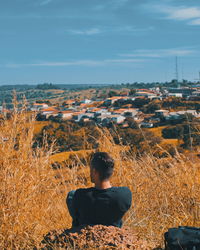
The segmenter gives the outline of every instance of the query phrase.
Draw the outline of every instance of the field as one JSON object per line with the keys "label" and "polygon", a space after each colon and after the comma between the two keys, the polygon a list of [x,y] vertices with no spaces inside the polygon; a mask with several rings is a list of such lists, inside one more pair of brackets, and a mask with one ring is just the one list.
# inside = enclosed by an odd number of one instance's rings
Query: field
{"label": "field", "polygon": [[[0,131],[0,166],[1,170],[0,175],[0,220],[1,224],[0,233],[0,247],[3,249],[33,249],[33,246],[38,246],[44,235],[52,229],[69,228],[71,225],[71,219],[68,213],[65,202],[68,191],[81,187],[88,187],[92,185],[90,181],[88,162],[88,152],[82,151],[77,153],[76,157],[70,159],[75,162],[68,167],[66,165],[59,169],[53,169],[51,165],[53,160],[65,160],[70,156],[65,153],[54,155],[54,145],[49,146],[45,144],[43,148],[32,150],[32,142],[35,129],[35,122],[32,120],[27,121],[27,117],[23,114],[15,114],[12,119],[1,124]],[[141,158],[137,158],[125,147],[116,146],[107,130],[104,130],[99,140],[99,150],[108,152],[112,155],[116,162],[115,171],[112,181],[114,186],[128,186],[131,190],[133,194],[133,203],[131,208],[124,218],[124,225],[130,227],[138,234],[140,238],[148,241],[155,246],[163,245],[163,233],[170,227],[182,225],[200,226],[200,199],[199,195],[200,189],[199,181],[200,175],[200,162],[195,160],[189,160],[186,156],[178,154],[175,158],[170,157],[163,159],[157,159],[150,154],[146,155]],[[84,162],[79,158],[85,158]]]}
{"label": "field", "polygon": [[34,134],[36,134],[40,133],[43,127],[48,125],[50,123],[47,121],[35,121],[34,124]]}
{"label": "field", "polygon": [[152,132],[157,136],[163,137],[162,136],[162,131],[165,127],[166,129],[166,126],[162,126],[158,127],[151,128],[148,130]]}
{"label": "field", "polygon": [[177,139],[164,139],[162,136],[162,131],[165,127],[166,129],[166,126],[161,126],[159,127],[151,128],[148,130],[152,132],[156,135],[154,136],[158,136],[162,138],[161,144],[160,145],[164,147],[164,145],[168,144],[172,145],[176,147],[180,145],[183,142]]}

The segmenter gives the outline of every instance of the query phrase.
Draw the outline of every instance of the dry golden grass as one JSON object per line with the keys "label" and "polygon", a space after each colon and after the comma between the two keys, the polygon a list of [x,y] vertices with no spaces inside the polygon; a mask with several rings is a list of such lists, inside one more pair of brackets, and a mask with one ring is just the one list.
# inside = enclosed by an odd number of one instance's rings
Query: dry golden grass
{"label": "dry golden grass", "polygon": [[[32,119],[27,120],[27,116],[23,113],[19,114],[15,113],[10,121],[5,120],[0,126],[0,243],[0,249],[31,249],[41,241],[43,234],[53,229],[67,228],[70,227],[71,219],[68,213],[65,202],[67,192],[72,189],[91,186],[89,178],[89,169],[87,165],[75,166],[72,169],[66,168],[55,170],[51,169],[51,155],[54,149],[47,147],[33,151],[32,147],[32,143],[34,131],[34,123]],[[125,185],[131,189],[133,194],[133,203],[132,207],[125,217],[125,225],[133,228],[139,234],[141,238],[148,239],[156,245],[162,242],[162,236],[164,231],[173,226],[183,225],[200,226],[200,196],[199,198],[200,187],[199,183],[200,177],[200,163],[187,160],[185,156],[179,155],[175,158],[170,158],[163,160],[154,158],[150,153],[142,158],[138,159],[124,147],[115,146],[112,138],[106,129],[102,133],[99,150],[109,152],[114,158],[116,162],[116,167],[112,182],[114,186]]]}
{"label": "dry golden grass", "polygon": [[33,244],[37,243],[43,233],[47,231],[51,228],[69,226],[69,222],[66,218],[67,211],[64,200],[66,195],[60,192],[58,183],[54,177],[55,173],[50,166],[49,157],[53,150],[47,150],[47,148],[32,150],[33,128],[33,121],[30,117],[28,121],[26,114],[19,114],[15,113],[10,121],[4,121],[0,127],[0,222],[1,226],[0,231],[0,248],[3,249],[25,248],[23,249],[31,248]]}
{"label": "dry golden grass", "polygon": [[85,157],[87,153],[91,153],[93,151],[91,150],[79,150],[77,151],[73,151],[65,152],[57,153],[51,156],[50,159],[51,163],[58,162],[60,163],[69,159],[71,155],[72,156],[75,156],[79,158]]}
{"label": "dry golden grass", "polygon": [[159,127],[149,128],[149,131],[153,132],[156,136],[158,136],[162,137],[162,131],[165,127],[166,129],[166,126],[161,126]]}
{"label": "dry golden grass", "polygon": [[178,139],[164,139],[162,140],[160,145],[163,146],[167,144],[170,144],[174,146],[178,146],[183,143],[183,141]]}
{"label": "dry golden grass", "polygon": [[165,127],[166,129],[166,126],[161,126],[159,127],[149,128],[149,131],[153,132],[155,136],[161,137],[162,139],[161,143],[159,144],[162,146],[167,145],[165,144],[170,144],[174,146],[178,146],[184,142],[177,139],[163,139],[162,135],[162,131]]}
{"label": "dry golden grass", "polygon": [[34,121],[34,134],[36,134],[40,133],[43,127],[49,125],[49,121]]}

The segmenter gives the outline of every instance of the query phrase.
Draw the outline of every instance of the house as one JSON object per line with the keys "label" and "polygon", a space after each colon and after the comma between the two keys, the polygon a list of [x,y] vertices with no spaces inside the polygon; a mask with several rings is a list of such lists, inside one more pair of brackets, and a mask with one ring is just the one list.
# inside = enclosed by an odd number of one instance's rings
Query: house
{"label": "house", "polygon": [[171,112],[165,117],[167,121],[168,120],[180,119],[185,115],[190,114],[196,117],[198,117],[198,115],[196,111],[197,110],[185,110],[187,111],[183,111]]}
{"label": "house", "polygon": [[123,115],[126,110],[127,109],[120,108],[122,109],[117,109],[113,110],[112,114],[113,113],[114,114]]}
{"label": "house", "polygon": [[67,111],[62,111],[58,113],[58,117],[64,120],[71,119],[73,115],[73,112],[71,111],[69,111],[65,110]]}
{"label": "house", "polygon": [[81,103],[86,104],[90,104],[92,101],[89,99],[85,99],[81,101]]}
{"label": "house", "polygon": [[199,90],[195,90],[197,91],[192,92],[192,96],[199,97],[200,97],[200,91]]}
{"label": "house", "polygon": [[181,93],[168,93],[168,96],[177,97],[182,98],[183,96],[183,94]]}
{"label": "house", "polygon": [[102,116],[102,115],[104,116],[107,115],[105,116],[110,115],[111,115],[111,111],[110,113],[107,109],[99,109],[101,110],[98,109],[95,113],[94,117],[95,115],[95,117]]}
{"label": "house", "polygon": [[100,115],[96,117],[97,124],[98,123],[102,123],[104,119],[105,120],[109,117],[106,115]]}
{"label": "house", "polygon": [[151,99],[158,98],[158,93],[155,91],[147,89],[139,89],[137,90],[136,91],[135,96],[138,97],[142,96],[143,97]]}
{"label": "house", "polygon": [[197,114],[196,110],[187,110],[185,111],[179,111],[177,112],[179,116],[182,116],[187,114],[191,114],[193,116],[197,116]]}
{"label": "house", "polygon": [[[124,97],[120,96],[114,96],[109,98],[108,98],[104,101],[104,105],[108,106],[106,105],[112,105],[113,104],[120,99],[124,99]],[[128,97],[125,97],[126,100]]]}
{"label": "house", "polygon": [[44,103],[34,103],[31,108],[31,111],[40,111],[42,109],[48,108],[49,107],[48,104]]}
{"label": "house", "polygon": [[[169,95],[170,96],[182,97],[186,97],[190,95],[191,95],[194,90],[194,89],[187,87],[183,87],[179,88],[170,88],[168,89]],[[182,94],[183,95],[178,95],[178,94]]]}
{"label": "house", "polygon": [[98,112],[102,110],[101,108],[93,107],[88,107],[87,110],[87,112],[94,113]]}
{"label": "house", "polygon": [[54,108],[50,107],[43,109],[40,110],[42,115],[46,115],[51,114],[55,112],[58,112],[58,110]]}
{"label": "house", "polygon": [[47,107],[49,108],[43,109],[40,110],[40,113],[43,117],[44,115],[47,120],[50,116],[57,116],[58,114],[58,110],[52,107]]}
{"label": "house", "polygon": [[118,124],[122,123],[125,119],[125,117],[121,115],[112,115],[108,118],[112,119],[110,120]]}
{"label": "house", "polygon": [[169,113],[169,111],[167,110],[156,110],[155,112],[155,116],[159,118],[167,116]]}
{"label": "house", "polygon": [[125,117],[121,115],[114,114],[114,115],[112,114],[110,115],[101,115],[96,118],[98,124],[99,123],[103,123],[105,124],[110,122],[114,122],[118,124],[122,123],[125,119]]}
{"label": "house", "polygon": [[138,111],[138,109],[130,108],[128,109],[123,108],[114,110],[113,111],[112,113],[115,114],[122,115],[126,117],[133,117],[137,115]]}
{"label": "house", "polygon": [[79,122],[82,118],[84,115],[85,117],[85,112],[75,112],[72,114],[72,118],[75,122]]}
{"label": "house", "polygon": [[138,109],[126,109],[124,113],[124,116],[127,117],[135,117],[138,113]]}
{"label": "house", "polygon": [[71,99],[69,100],[65,100],[67,101],[63,102],[63,106],[68,106],[69,107],[75,104],[76,102],[77,101]]}
{"label": "house", "polygon": [[84,115],[79,119],[82,120],[90,120],[94,118],[94,113],[84,113]]}
{"label": "house", "polygon": [[168,120],[174,120],[179,119],[179,114],[178,116],[177,112],[171,112],[165,117],[167,121]]}
{"label": "house", "polygon": [[141,128],[152,128],[153,127],[153,123],[147,122],[141,122],[140,125]]}

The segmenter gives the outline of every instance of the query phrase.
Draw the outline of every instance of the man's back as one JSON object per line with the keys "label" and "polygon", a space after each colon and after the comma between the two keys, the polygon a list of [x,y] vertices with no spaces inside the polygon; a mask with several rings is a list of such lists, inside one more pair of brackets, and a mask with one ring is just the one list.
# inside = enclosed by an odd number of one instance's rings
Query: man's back
{"label": "man's back", "polygon": [[132,195],[130,190],[126,187],[113,187],[105,189],[98,189],[93,187],[86,189],[80,189],[76,190],[73,200],[73,206],[75,215],[73,221],[73,226],[85,225],[93,225],[100,224],[109,226],[110,225],[121,227],[122,225],[122,218],[126,211],[130,208],[132,199]]}

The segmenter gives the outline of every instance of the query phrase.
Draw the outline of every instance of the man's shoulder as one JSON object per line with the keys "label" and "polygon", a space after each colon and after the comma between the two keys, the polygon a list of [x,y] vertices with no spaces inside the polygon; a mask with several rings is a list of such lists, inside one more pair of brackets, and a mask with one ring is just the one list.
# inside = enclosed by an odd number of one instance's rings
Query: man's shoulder
{"label": "man's shoulder", "polygon": [[[104,190],[107,194],[107,192],[110,193],[112,193],[115,197],[115,195],[118,196],[131,196],[132,194],[129,188],[125,186],[120,186],[122,187],[114,187]],[[86,195],[93,192],[100,191],[96,189],[93,187],[89,187],[91,188],[80,188],[76,190],[75,195],[76,197]],[[99,190],[101,191],[103,190]]]}
{"label": "man's shoulder", "polygon": [[123,186],[125,187],[114,187],[113,192],[114,193],[113,198],[119,202],[131,202],[132,198],[132,194],[131,190],[127,187]]}
{"label": "man's shoulder", "polygon": [[115,204],[119,206],[121,210],[126,211],[130,208],[132,201],[132,194],[131,190],[127,187],[117,187],[115,188],[114,189],[115,195],[113,196],[113,200],[115,203]]}
{"label": "man's shoulder", "polygon": [[76,196],[90,192],[94,189],[92,187],[90,188],[80,188],[75,191],[75,194]]}
{"label": "man's shoulder", "polygon": [[130,194],[131,195],[132,194],[130,189],[129,188],[125,186],[120,186],[122,187],[113,187],[113,192],[119,193],[122,194]]}

